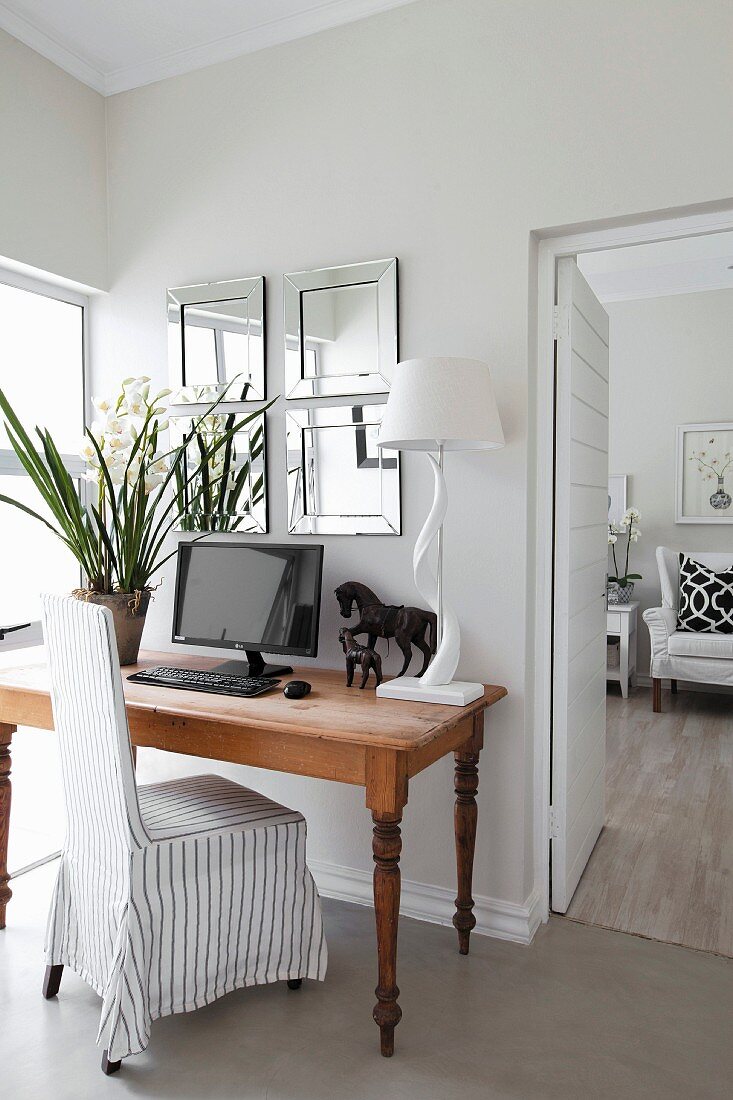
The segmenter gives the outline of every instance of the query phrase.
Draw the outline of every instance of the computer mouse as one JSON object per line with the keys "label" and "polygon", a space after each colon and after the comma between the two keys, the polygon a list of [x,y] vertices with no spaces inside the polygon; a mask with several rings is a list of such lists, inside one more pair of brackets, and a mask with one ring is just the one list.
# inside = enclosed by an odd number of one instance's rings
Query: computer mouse
{"label": "computer mouse", "polygon": [[292,680],[287,684],[283,690],[286,697],[292,699],[301,699],[311,692],[311,684],[305,681],[299,680]]}

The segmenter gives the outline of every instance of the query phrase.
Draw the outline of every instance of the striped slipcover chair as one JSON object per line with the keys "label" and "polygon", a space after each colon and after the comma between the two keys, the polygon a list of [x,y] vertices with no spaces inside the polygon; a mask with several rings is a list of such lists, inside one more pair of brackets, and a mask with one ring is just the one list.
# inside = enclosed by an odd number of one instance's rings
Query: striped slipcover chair
{"label": "striped slipcover chair", "polygon": [[50,666],[54,721],[59,740],[68,829],[47,925],[45,997],[57,993],[64,965],[73,969],[103,998],[97,1043],[106,1042],[101,1068],[108,1074],[119,1068],[121,1059],[146,1049],[153,1019],[198,1008],[239,987],[285,980],[295,988],[302,978],[324,979],[327,961],[319,898],[306,863],[306,824],[303,816],[224,778],[206,775],[136,787],[112,617],[108,610],[67,597],[43,597],[44,628]]}

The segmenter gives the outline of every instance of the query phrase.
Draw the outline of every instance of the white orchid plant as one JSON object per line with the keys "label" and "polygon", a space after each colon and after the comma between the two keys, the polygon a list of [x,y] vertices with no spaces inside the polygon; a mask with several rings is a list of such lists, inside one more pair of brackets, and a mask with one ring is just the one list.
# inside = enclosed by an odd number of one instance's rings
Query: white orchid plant
{"label": "white orchid plant", "polygon": [[[624,588],[635,581],[643,579],[641,574],[629,572],[630,545],[639,541],[642,533],[638,525],[641,515],[640,511],[632,507],[626,510],[619,524],[609,524],[608,537],[608,543],[611,548],[613,560],[614,575],[609,575],[608,581],[613,582]],[[619,575],[616,553],[616,547],[619,537],[626,538],[625,562],[623,575]]]}
{"label": "white orchid plant", "polygon": [[[85,433],[80,453],[87,467],[82,477],[93,485],[88,502],[84,504],[49,432],[36,426],[35,433],[41,445],[40,452],[0,389],[0,407],[10,443],[49,511],[50,520],[16,499],[0,494],[0,501],[15,507],[43,523],[63,541],[80,564],[89,590],[98,593],[141,593],[151,588],[151,579],[177,550],[167,551],[166,540],[172,530],[182,526],[187,510],[195,507],[206,486],[211,493],[228,474],[226,465],[218,460],[240,430],[264,410],[228,416],[226,428],[213,436],[200,430],[226,395],[226,389],[198,416],[191,416],[190,427],[178,445],[166,449],[162,444],[168,425],[165,401],[171,391],[163,388],[152,397],[149,377],[126,378],[116,399],[95,399],[96,418]],[[192,462],[189,444],[206,439]]]}
{"label": "white orchid plant", "polygon": [[[729,450],[721,455],[713,455],[703,449],[702,451],[693,451],[689,457],[689,461],[695,463],[704,480],[712,480],[723,478],[733,465],[733,456]],[[711,437],[708,446],[714,446],[717,438]]]}

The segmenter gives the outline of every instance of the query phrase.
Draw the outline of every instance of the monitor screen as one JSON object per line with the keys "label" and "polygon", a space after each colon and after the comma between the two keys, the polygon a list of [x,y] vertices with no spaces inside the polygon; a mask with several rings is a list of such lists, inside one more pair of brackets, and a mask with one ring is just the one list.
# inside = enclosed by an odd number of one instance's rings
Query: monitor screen
{"label": "monitor screen", "polygon": [[173,641],[187,644],[308,656],[317,655],[323,547],[319,545],[274,545],[203,541],[198,543],[183,543],[179,546],[173,630]]}

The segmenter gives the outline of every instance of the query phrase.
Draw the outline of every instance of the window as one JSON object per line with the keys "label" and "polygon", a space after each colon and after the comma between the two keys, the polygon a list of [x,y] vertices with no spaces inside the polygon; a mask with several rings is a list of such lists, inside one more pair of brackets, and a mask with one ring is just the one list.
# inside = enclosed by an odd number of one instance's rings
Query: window
{"label": "window", "polygon": [[[72,292],[0,270],[0,386],[23,424],[30,432],[37,425],[50,430],[70,474],[80,476],[84,466],[79,454],[85,416],[84,355],[85,298]],[[79,584],[79,567],[63,543],[37,521],[10,506],[0,502],[0,625],[39,621],[41,591],[68,591]],[[0,492],[19,500],[45,516],[49,514],[13,451],[4,427],[0,422]],[[3,649],[41,639],[39,630],[7,635],[0,645]]]}

